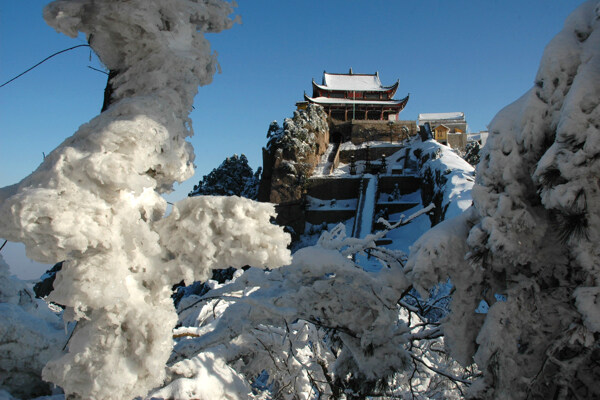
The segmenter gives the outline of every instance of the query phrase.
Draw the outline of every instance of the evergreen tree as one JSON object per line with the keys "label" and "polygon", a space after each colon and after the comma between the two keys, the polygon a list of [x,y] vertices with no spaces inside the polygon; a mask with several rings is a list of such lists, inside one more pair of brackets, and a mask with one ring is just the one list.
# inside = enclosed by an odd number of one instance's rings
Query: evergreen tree
{"label": "evergreen tree", "polygon": [[190,192],[188,196],[209,195],[220,195],[245,197],[251,199],[256,199],[261,171],[260,166],[255,174],[249,165],[246,157],[243,153],[240,157],[235,153],[234,155],[225,159],[220,166],[212,170],[209,174],[204,176],[197,186],[195,185],[193,191]]}
{"label": "evergreen tree", "polygon": [[481,146],[479,142],[475,141],[467,143],[465,150],[465,153],[463,157],[468,163],[474,166],[478,164],[480,160],[480,154]]}
{"label": "evergreen tree", "polygon": [[[600,54],[600,2],[586,2],[569,17],[562,32],[546,47],[534,86],[524,96],[502,110],[490,124],[490,135],[478,167],[472,207],[459,217],[440,224],[421,237],[413,246],[406,268],[415,285],[427,288],[449,277],[456,290],[452,293],[451,312],[442,324],[446,344],[452,356],[464,365],[476,363],[483,375],[470,387],[469,397],[483,399],[600,399],[600,368],[600,268],[600,193],[598,189],[600,175],[599,106],[600,82],[598,78]],[[483,301],[490,308],[482,313],[476,311]]]}

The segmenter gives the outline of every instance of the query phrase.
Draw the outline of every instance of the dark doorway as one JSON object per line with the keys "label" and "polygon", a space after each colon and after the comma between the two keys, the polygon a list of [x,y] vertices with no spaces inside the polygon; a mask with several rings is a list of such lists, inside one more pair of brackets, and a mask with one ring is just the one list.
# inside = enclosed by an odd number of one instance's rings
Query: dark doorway
{"label": "dark doorway", "polygon": [[342,136],[341,132],[337,131],[335,131],[331,133],[330,138],[330,143],[341,143],[342,141]]}

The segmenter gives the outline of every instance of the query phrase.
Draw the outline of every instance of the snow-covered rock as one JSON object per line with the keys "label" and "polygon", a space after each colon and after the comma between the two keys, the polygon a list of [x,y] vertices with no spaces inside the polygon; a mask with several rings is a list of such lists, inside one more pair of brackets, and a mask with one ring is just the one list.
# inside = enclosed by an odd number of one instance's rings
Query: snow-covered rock
{"label": "snow-covered rock", "polygon": [[306,110],[295,111],[293,118],[286,118],[282,128],[275,121],[269,126],[267,146],[263,150],[264,169],[259,192],[259,200],[268,201],[279,204],[299,200],[303,194],[303,184],[313,171],[328,148],[329,140],[329,128],[326,115],[322,107],[310,104]]}

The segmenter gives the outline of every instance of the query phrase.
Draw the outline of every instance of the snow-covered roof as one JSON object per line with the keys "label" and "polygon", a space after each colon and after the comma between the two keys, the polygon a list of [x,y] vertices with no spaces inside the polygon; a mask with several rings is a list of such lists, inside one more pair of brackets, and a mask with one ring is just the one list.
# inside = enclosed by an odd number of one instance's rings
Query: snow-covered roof
{"label": "snow-covered roof", "polygon": [[419,121],[426,121],[447,120],[457,120],[464,121],[465,117],[463,112],[451,112],[447,113],[423,113],[418,115]]}
{"label": "snow-covered roof", "polygon": [[391,88],[382,86],[378,73],[372,74],[340,74],[324,72],[322,85],[316,85],[322,88],[330,90],[342,90],[346,91],[350,90],[371,91],[376,91],[387,90]]}
{"label": "snow-covered roof", "polygon": [[356,105],[363,104],[392,105],[400,105],[404,103],[408,100],[408,97],[400,100],[387,100],[383,101],[365,100],[358,100],[339,98],[318,97],[314,98],[305,95],[305,99],[311,102],[319,104],[358,104]]}

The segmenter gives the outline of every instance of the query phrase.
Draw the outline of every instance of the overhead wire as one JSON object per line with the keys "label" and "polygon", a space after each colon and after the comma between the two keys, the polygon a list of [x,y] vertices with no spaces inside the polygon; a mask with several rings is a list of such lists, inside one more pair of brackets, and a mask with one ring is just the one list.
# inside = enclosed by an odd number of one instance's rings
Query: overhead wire
{"label": "overhead wire", "polygon": [[0,89],[1,88],[12,82],[25,74],[29,72],[43,63],[47,61],[55,56],[60,54],[77,48],[84,47],[90,47],[90,45],[88,44],[81,44],[54,53],[23,72],[14,77],[0,85]]}

